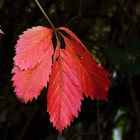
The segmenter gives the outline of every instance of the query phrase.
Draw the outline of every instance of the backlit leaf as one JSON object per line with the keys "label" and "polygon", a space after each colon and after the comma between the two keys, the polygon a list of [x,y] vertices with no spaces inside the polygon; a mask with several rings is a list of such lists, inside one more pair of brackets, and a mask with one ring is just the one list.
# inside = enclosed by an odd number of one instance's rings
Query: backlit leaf
{"label": "backlit leaf", "polygon": [[29,29],[22,34],[24,35],[20,35],[16,45],[16,56],[14,57],[14,61],[16,66],[20,67],[20,69],[25,69],[32,68],[37,65],[37,64],[41,62],[41,61],[44,57],[46,54],[46,53],[50,52],[52,55],[53,51],[52,40],[51,41],[52,35],[52,30],[45,27],[39,26],[35,27],[31,28],[33,29]]}
{"label": "backlit leaf", "polygon": [[107,100],[107,93],[109,86],[110,81],[108,80],[109,74],[107,71],[105,71],[101,65],[96,63],[96,61],[91,55],[88,51],[83,44],[79,43],[80,42],[72,39],[70,40],[66,38],[65,37],[66,48],[68,51],[73,52],[75,56],[77,59],[77,66],[78,72],[80,76],[80,78],[82,85],[83,90],[86,96],[88,97],[88,96],[92,98],[93,99],[95,98],[103,100]]}
{"label": "backlit leaf", "polygon": [[[17,97],[21,99],[26,103],[33,100],[33,98],[37,98],[40,94],[43,88],[47,86],[47,82],[49,82],[48,92],[47,97],[47,110],[50,115],[50,120],[56,128],[61,133],[63,129],[67,128],[76,116],[77,118],[81,107],[81,100],[83,100],[83,93],[87,97],[95,98],[103,100],[107,100],[107,93],[110,83],[108,78],[109,74],[101,65],[97,63],[95,59],[89,52],[84,45],[76,35],[71,31],[67,28],[61,27],[54,31],[55,33],[61,36],[56,36],[56,40],[57,38],[55,53],[53,47],[52,38],[53,29],[49,29],[41,26],[37,26],[27,30],[22,34],[17,42],[16,47],[16,54],[14,58],[14,67],[12,73],[14,74],[12,79],[15,90]],[[62,34],[67,33],[66,37]],[[63,33],[59,32],[63,29]],[[50,75],[50,80],[48,79]]]}
{"label": "backlit leaf", "polygon": [[70,122],[73,121],[74,117],[78,117],[78,111],[80,111],[81,102],[82,98],[82,91],[80,83],[79,76],[77,73],[76,68],[75,59],[72,54],[67,52],[66,50],[62,49],[60,52],[58,60],[54,63],[52,70],[52,72],[49,85],[47,100],[48,102],[48,109],[47,109],[50,115],[50,120],[53,124],[59,131],[60,132],[65,128],[70,125]]}
{"label": "backlit leaf", "polygon": [[13,84],[15,88],[15,90],[17,97],[21,99],[26,103],[29,101],[32,101],[33,98],[37,98],[40,94],[42,90],[46,85],[47,87],[47,83],[49,80],[49,76],[51,71],[51,67],[52,61],[51,57],[49,56],[50,55],[46,56],[44,60],[39,64],[32,69],[25,70],[21,70],[16,66],[15,65],[12,71],[14,74],[13,79],[12,77]]}

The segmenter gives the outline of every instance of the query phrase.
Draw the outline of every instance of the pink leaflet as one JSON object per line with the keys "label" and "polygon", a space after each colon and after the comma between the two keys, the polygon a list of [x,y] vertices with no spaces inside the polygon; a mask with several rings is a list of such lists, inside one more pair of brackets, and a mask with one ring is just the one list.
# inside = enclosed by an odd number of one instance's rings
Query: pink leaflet
{"label": "pink leaflet", "polygon": [[15,65],[19,67],[19,68],[23,70],[23,69],[27,70],[28,68],[32,68],[36,66],[37,64],[41,62],[41,61],[48,52],[52,54],[53,54],[52,34],[52,29],[49,29],[45,27],[41,26],[37,26],[27,30],[23,34],[19,36],[19,40],[17,42],[16,47],[15,45],[16,51],[16,56],[14,58]]}
{"label": "pink leaflet", "polygon": [[15,91],[18,98],[23,99],[23,100],[26,104],[28,101],[32,101],[33,98],[37,98],[40,94],[42,90],[46,85],[47,87],[47,83],[49,80],[49,76],[51,72],[52,59],[50,55],[49,55],[45,57],[41,63],[37,65],[32,69],[25,70],[21,70],[16,66],[15,65],[11,73],[14,73],[14,75],[12,79],[13,83],[14,88],[15,86]]}

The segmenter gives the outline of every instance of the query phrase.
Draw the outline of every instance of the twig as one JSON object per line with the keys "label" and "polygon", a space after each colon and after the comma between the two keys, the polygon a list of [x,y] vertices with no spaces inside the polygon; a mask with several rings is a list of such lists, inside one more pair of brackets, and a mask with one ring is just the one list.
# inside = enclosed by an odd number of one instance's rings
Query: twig
{"label": "twig", "polygon": [[48,21],[51,26],[55,31],[56,28],[55,27],[47,15],[38,1],[39,0],[35,0],[35,1],[43,14]]}
{"label": "twig", "polygon": [[35,115],[37,112],[38,111],[36,107],[33,111],[32,109],[32,112],[30,116],[24,125],[20,134],[18,134],[18,138],[16,139],[20,140],[24,140],[23,139],[29,128],[31,124],[33,119],[35,116]]}
{"label": "twig", "polygon": [[35,0],[35,1],[43,14],[46,18],[49,23],[54,31],[57,41],[58,41],[57,28],[55,28],[55,27],[48,16],[45,12],[42,7],[38,1],[39,0]]}
{"label": "twig", "polygon": [[82,13],[81,11],[82,5],[82,0],[79,0],[78,13],[78,14],[70,19],[65,25],[66,26],[68,26],[71,22],[80,17],[81,17]]}
{"label": "twig", "polygon": [[69,25],[71,22],[80,17],[80,15],[77,15],[73,17],[64,25],[65,27]]}
{"label": "twig", "polygon": [[95,131],[96,132],[84,132],[78,133],[73,135],[69,140],[72,140],[76,137],[82,135],[97,135],[99,133]]}
{"label": "twig", "polygon": [[101,140],[101,135],[100,122],[100,112],[99,105],[99,101],[97,99],[97,124],[98,136],[98,140]]}
{"label": "twig", "polygon": [[78,12],[81,17],[82,14],[81,10],[82,8],[82,0],[79,0],[79,5]]}
{"label": "twig", "polygon": [[83,18],[85,17],[80,16],[82,17],[80,17],[82,21],[90,27],[92,28],[94,26],[88,22],[88,21]]}
{"label": "twig", "polygon": [[140,120],[140,115],[139,110],[137,104],[136,98],[135,97],[135,93],[133,89],[131,78],[132,77],[129,77],[129,81],[130,91],[130,95],[132,99],[132,103],[137,117],[137,120],[139,128],[140,128],[140,121],[139,118]]}
{"label": "twig", "polygon": [[132,15],[131,17],[125,9],[123,5],[117,0],[116,1],[116,2],[123,12],[127,17],[128,18],[132,21],[134,22],[135,21],[132,17]]}

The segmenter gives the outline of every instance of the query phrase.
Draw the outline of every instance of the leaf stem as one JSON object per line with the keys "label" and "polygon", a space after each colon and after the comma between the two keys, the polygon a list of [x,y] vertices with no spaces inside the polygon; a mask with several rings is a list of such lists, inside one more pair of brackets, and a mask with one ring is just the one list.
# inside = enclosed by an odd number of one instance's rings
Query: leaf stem
{"label": "leaf stem", "polygon": [[45,12],[42,7],[38,1],[39,0],[35,0],[36,3],[45,17],[46,18],[53,29],[56,30],[55,26],[53,24],[48,16]]}

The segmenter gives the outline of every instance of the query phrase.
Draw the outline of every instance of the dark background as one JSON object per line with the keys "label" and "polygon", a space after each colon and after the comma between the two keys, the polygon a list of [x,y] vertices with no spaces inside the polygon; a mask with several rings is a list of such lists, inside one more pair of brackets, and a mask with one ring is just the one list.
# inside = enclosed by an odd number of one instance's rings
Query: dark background
{"label": "dark background", "polygon": [[75,32],[84,43],[90,51],[103,65],[111,74],[111,87],[108,96],[109,102],[98,101],[84,98],[81,111],[78,118],[74,120],[74,121],[69,128],[63,131],[62,135],[59,134],[49,121],[49,116],[46,110],[46,97],[47,89],[44,90],[37,100],[30,103],[24,104],[19,101],[14,94],[14,90],[12,87],[11,76],[12,78],[11,72],[13,65],[13,57],[15,53],[14,48],[18,35],[28,28],[39,25],[50,27],[47,21],[33,0],[0,0],[0,22],[1,28],[5,34],[0,36],[0,140],[78,140],[140,140],[140,1],[138,0],[40,0],[40,2],[46,12],[56,27],[63,26],[69,27],[74,32]]}

